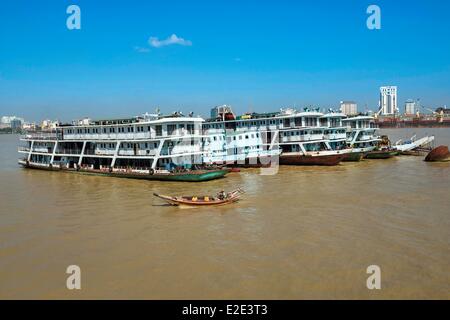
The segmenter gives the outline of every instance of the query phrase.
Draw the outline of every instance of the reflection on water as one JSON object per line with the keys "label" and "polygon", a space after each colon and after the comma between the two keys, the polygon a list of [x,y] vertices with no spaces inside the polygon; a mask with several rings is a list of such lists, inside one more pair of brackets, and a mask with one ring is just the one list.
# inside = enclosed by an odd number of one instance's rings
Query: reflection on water
{"label": "reflection on water", "polygon": [[[0,175],[1,193],[0,238],[0,298],[267,298],[271,299],[342,298],[450,298],[450,253],[449,180],[450,164],[430,164],[417,157],[400,157],[392,159],[345,163],[336,167],[282,167],[276,176],[260,176],[255,168],[231,174],[225,179],[195,184],[132,180],[20,169],[16,164],[17,136],[0,136]],[[181,209],[163,205],[162,201],[153,197],[153,192],[164,194],[201,194],[214,193],[221,189],[230,190],[240,185],[246,192],[241,201],[233,205],[210,208]],[[72,264],[80,265],[82,272],[82,290],[74,292],[65,289],[66,267]],[[366,267],[373,264],[380,265],[382,272],[382,291],[374,292],[366,289]],[[450,130],[416,129],[419,137],[426,132],[435,133],[439,144],[450,144]],[[412,136],[411,132],[403,130],[390,130],[391,141]]]}

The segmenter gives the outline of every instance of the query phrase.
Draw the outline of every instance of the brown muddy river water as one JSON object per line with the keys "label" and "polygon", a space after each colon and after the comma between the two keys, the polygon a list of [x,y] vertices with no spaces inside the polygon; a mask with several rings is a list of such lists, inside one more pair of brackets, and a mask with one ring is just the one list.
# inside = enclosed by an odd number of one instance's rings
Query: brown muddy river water
{"label": "brown muddy river water", "polygon": [[[281,167],[278,175],[262,176],[257,168],[230,174],[227,178],[198,184],[143,181],[21,169],[16,163],[18,136],[0,135],[0,298],[65,299],[77,298],[198,299],[383,299],[450,298],[450,163],[425,163],[422,157],[399,157],[388,160],[368,160],[358,163],[344,163],[335,167]],[[151,193],[174,194],[198,194],[215,193],[221,189],[230,190],[239,185],[247,191],[240,203],[214,208],[186,209],[164,206]],[[416,129],[412,130],[384,130],[392,140],[434,133],[438,144],[450,145],[450,129]],[[66,285],[66,267],[77,264],[81,269],[81,290],[67,290]],[[368,290],[366,285],[368,265],[378,265],[381,269],[381,290]]]}

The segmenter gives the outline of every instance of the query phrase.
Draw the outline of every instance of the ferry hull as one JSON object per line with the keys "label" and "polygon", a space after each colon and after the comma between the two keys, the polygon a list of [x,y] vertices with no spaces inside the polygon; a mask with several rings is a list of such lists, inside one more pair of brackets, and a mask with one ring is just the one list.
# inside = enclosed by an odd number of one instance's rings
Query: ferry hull
{"label": "ferry hull", "polygon": [[358,162],[362,160],[364,158],[365,154],[364,152],[350,152],[352,153],[348,153],[346,157],[342,160],[345,162]]}
{"label": "ferry hull", "polygon": [[268,156],[266,157],[248,158],[243,161],[237,161],[215,162],[205,162],[205,164],[210,165],[214,165],[225,166],[235,168],[235,167],[246,168],[259,168],[270,167],[274,162],[277,163],[279,162],[279,156]]}
{"label": "ferry hull", "polygon": [[368,159],[388,159],[394,157],[398,155],[398,151],[372,151],[367,154],[365,158]]}
{"label": "ferry hull", "polygon": [[347,154],[322,155],[315,156],[307,155],[283,155],[283,153],[280,157],[280,165],[306,165],[329,166],[333,166],[337,165],[344,160]]}
{"label": "ferry hull", "polygon": [[90,175],[105,176],[121,178],[139,179],[148,180],[168,181],[189,182],[199,182],[208,181],[224,177],[229,171],[228,169],[216,170],[203,170],[196,172],[179,173],[161,174],[157,174],[149,175],[151,174],[133,173],[105,172],[98,170],[85,170],[65,169],[61,169],[58,167],[53,167],[21,163],[20,163],[24,168],[51,171],[57,171]]}

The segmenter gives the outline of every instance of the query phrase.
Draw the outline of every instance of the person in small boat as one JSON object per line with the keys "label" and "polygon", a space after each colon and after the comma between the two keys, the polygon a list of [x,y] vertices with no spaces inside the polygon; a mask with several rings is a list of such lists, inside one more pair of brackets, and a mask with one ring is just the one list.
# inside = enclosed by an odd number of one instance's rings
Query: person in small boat
{"label": "person in small boat", "polygon": [[224,190],[222,190],[217,194],[217,198],[220,200],[225,200],[227,195],[226,194]]}

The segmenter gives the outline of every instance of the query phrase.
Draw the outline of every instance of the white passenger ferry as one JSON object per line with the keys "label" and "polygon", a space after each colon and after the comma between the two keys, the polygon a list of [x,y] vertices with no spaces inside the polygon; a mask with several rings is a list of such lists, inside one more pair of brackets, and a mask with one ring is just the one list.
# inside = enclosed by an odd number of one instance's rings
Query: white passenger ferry
{"label": "white passenger ferry", "polygon": [[373,117],[369,116],[357,116],[344,119],[343,118],[343,122],[347,129],[347,142],[348,146],[352,148],[353,152],[344,160],[349,161],[359,161],[364,157],[370,152],[376,149],[381,141],[381,139],[376,133],[378,129],[376,125]]}
{"label": "white passenger ferry", "polygon": [[271,145],[264,142],[263,137],[258,128],[247,127],[238,125],[240,122],[235,119],[237,118],[233,112],[231,107],[225,105],[216,107],[211,110],[211,118],[203,124],[205,138],[204,141],[204,163],[209,164],[225,164],[233,166],[250,167],[254,167],[269,166],[274,164],[278,165],[281,149],[276,145]]}
{"label": "white passenger ferry", "polygon": [[26,145],[18,150],[24,157],[18,161],[24,167],[51,170],[61,170],[74,172],[89,173],[131,178],[184,181],[202,181],[222,177],[229,172],[225,169],[201,168],[203,160],[203,154],[202,145],[203,141],[202,128],[203,119],[198,117],[184,117],[179,112],[169,116],[151,115],[147,114],[139,117],[124,119],[89,121],[83,121],[70,125],[62,125],[52,132],[45,132],[28,134],[21,139]]}
{"label": "white passenger ferry", "polygon": [[297,165],[335,165],[342,161],[351,150],[346,145],[346,131],[342,124],[343,114],[334,113],[324,114],[316,110],[311,111],[306,109],[301,113],[293,109],[283,109],[279,112],[258,114],[254,113],[236,117],[230,115],[204,123],[204,129],[211,130],[218,128],[230,129],[231,134],[230,140],[234,141],[236,135],[248,135],[253,133],[255,139],[262,139],[259,143],[268,150],[274,151],[281,147],[280,164]]}

